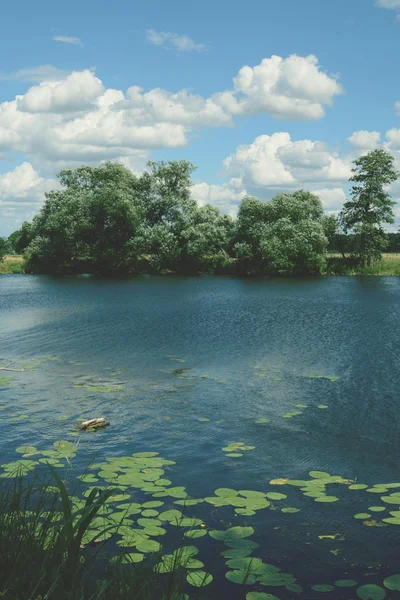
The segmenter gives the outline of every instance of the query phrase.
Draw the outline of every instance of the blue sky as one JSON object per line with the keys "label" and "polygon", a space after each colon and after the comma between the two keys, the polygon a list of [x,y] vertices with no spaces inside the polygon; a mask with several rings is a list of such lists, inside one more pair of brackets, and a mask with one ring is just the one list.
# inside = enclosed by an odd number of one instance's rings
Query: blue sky
{"label": "blue sky", "polygon": [[[267,200],[278,192],[302,187],[318,192],[327,211],[338,211],[344,200],[352,159],[382,144],[392,152],[400,168],[400,100],[400,85],[397,74],[400,45],[400,0],[249,0],[242,6],[225,0],[190,3],[177,0],[143,3],[120,0],[115,8],[103,0],[61,3],[23,0],[3,8],[0,30],[1,69],[0,74],[0,235],[7,235],[39,210],[45,191],[56,187],[56,173],[62,168],[75,167],[82,163],[97,164],[104,160],[119,160],[139,174],[149,159],[189,159],[197,165],[193,192],[200,202],[210,201],[233,215],[245,192]],[[400,197],[400,185],[393,186],[394,198]]]}

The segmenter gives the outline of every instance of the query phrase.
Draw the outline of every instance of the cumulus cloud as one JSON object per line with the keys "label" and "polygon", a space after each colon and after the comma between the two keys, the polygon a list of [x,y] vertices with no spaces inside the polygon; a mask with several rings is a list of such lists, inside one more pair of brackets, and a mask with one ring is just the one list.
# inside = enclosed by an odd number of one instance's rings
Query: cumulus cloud
{"label": "cumulus cloud", "polygon": [[7,235],[20,226],[23,220],[31,219],[38,211],[44,199],[45,192],[58,187],[58,182],[53,179],[46,179],[40,176],[35,170],[30,163],[25,162],[6,173],[0,176],[0,235]]}
{"label": "cumulus cloud", "polygon": [[188,34],[179,34],[171,32],[159,32],[153,29],[146,30],[146,37],[147,41],[155,45],[170,48],[172,47],[182,52],[189,52],[193,51],[202,52],[210,48],[207,44],[195,42]]}
{"label": "cumulus cloud", "polygon": [[351,174],[351,167],[348,159],[340,157],[337,152],[333,151],[320,142],[308,140],[292,141],[289,133],[282,132],[271,135],[262,135],[257,137],[252,144],[239,146],[236,152],[225,159],[224,166],[228,175],[241,179],[244,188],[252,190],[256,193],[264,188],[281,189],[288,189],[305,186],[315,188],[321,181],[333,185],[347,181]]}
{"label": "cumulus cloud", "polygon": [[89,108],[94,102],[104,92],[104,88],[100,80],[89,70],[79,72],[73,72],[64,79],[60,81],[48,81],[40,84],[29,89],[27,93],[17,99],[18,109],[23,112],[36,113],[64,113],[79,111]]}
{"label": "cumulus cloud", "polygon": [[[146,91],[135,85],[125,91],[105,87],[91,70],[61,74],[56,78],[53,69],[45,68],[46,79],[13,100],[0,104],[0,150],[26,154],[34,166],[50,163],[103,160],[135,156],[137,152],[160,148],[178,148],[187,145],[193,131],[201,127],[232,126],[236,117],[261,111],[278,117],[305,119],[321,117],[335,94],[340,93],[341,88],[337,81],[322,72],[315,57],[292,56],[286,59],[275,57],[263,60],[257,67],[243,67],[234,81],[234,89],[216,93],[209,97],[204,97],[185,90],[174,92],[156,88]],[[20,78],[31,76],[20,71]]]}
{"label": "cumulus cloud", "polygon": [[209,184],[205,182],[195,183],[192,187],[192,197],[202,206],[206,204],[211,204],[216,206],[223,212],[232,216],[236,215],[238,207],[241,201],[247,194],[246,190],[244,189],[240,178],[232,178],[231,180],[222,184]]}
{"label": "cumulus cloud", "polygon": [[62,35],[57,35],[52,37],[53,41],[75,45],[83,46],[83,42],[78,37]]}
{"label": "cumulus cloud", "polygon": [[277,118],[307,120],[315,120],[324,117],[324,106],[330,106],[335,95],[341,94],[344,90],[335,77],[329,76],[321,70],[317,58],[312,55],[305,57],[292,55],[285,59],[276,55],[262,60],[260,64],[254,67],[246,66],[242,67],[234,80],[234,90],[219,95],[219,102],[234,114],[250,114],[267,113]]}
{"label": "cumulus cloud", "polygon": [[343,188],[338,187],[336,188],[328,188],[318,189],[313,191],[321,200],[324,210],[329,214],[337,214],[342,208],[344,203],[347,199],[346,194]]}
{"label": "cumulus cloud", "polygon": [[350,143],[355,147],[366,151],[370,150],[374,150],[380,144],[380,140],[381,136],[379,132],[373,131],[360,130],[355,132],[349,137],[347,138]]}

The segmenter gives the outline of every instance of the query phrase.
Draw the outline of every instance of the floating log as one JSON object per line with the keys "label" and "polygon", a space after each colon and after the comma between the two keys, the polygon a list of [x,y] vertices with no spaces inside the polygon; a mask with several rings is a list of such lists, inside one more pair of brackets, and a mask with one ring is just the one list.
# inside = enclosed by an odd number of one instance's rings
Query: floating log
{"label": "floating log", "polygon": [[89,428],[92,429],[96,429],[105,427],[111,424],[104,418],[95,418],[82,422],[79,427],[80,429],[85,430]]}

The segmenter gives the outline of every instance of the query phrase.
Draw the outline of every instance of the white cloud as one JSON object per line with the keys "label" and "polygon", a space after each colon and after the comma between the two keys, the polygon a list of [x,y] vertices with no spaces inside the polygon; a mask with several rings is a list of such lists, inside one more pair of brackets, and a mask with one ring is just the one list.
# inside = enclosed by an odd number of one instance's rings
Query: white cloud
{"label": "white cloud", "polygon": [[376,148],[380,143],[381,136],[379,132],[373,131],[360,130],[355,132],[349,137],[347,138],[350,143],[355,147],[364,150],[372,150]]}
{"label": "white cloud", "polygon": [[232,178],[230,181],[222,184],[209,184],[205,182],[195,183],[192,187],[192,197],[202,206],[206,204],[211,204],[216,206],[223,212],[235,217],[239,205],[241,201],[247,194],[246,190],[243,188],[241,179]]}
{"label": "white cloud", "polygon": [[347,180],[351,175],[351,169],[349,159],[341,158],[338,153],[330,149],[320,142],[308,140],[292,141],[289,133],[282,132],[271,135],[262,135],[256,138],[252,144],[239,146],[236,152],[224,160],[224,166],[228,175],[241,179],[244,188],[252,190],[256,193],[262,193],[263,188],[282,189],[288,189],[305,186],[309,189],[316,188],[320,182],[334,186]]}
{"label": "white cloud", "polygon": [[146,37],[147,41],[155,45],[167,48],[173,47],[182,52],[188,52],[195,51],[200,52],[210,49],[207,44],[195,42],[188,34],[179,34],[171,32],[159,32],[153,29],[146,30]]}
{"label": "white cloud", "polygon": [[388,9],[400,9],[400,0],[377,0],[377,6]]}
{"label": "white cloud", "polygon": [[53,41],[75,45],[78,45],[83,46],[83,42],[77,37],[71,36],[61,35],[57,35],[52,37]]}
{"label": "white cloud", "polygon": [[395,114],[400,116],[400,101],[397,101],[394,106]]}
{"label": "white cloud", "polygon": [[264,60],[255,67],[243,66],[234,80],[234,90],[218,95],[219,103],[234,114],[249,114],[266,113],[277,118],[305,120],[315,120],[324,117],[324,106],[332,104],[333,96],[343,93],[343,88],[337,81],[335,77],[331,77],[321,70],[316,57],[312,55],[305,57],[292,55],[285,59],[276,55]]}
{"label": "white cloud", "polygon": [[5,79],[36,83],[51,81],[60,81],[69,75],[71,71],[64,71],[50,64],[46,64],[19,70],[9,74],[0,74],[0,80],[7,80]]}
{"label": "white cloud", "polygon": [[386,134],[386,138],[388,142],[388,148],[389,152],[395,150],[400,150],[400,129],[395,128],[391,128]]}
{"label": "white cloud", "polygon": [[44,199],[44,193],[58,187],[58,181],[51,179],[45,179],[38,174],[29,162],[25,162],[6,173],[0,176],[0,235],[8,235],[14,230],[20,226],[23,220],[30,220],[38,211]]}
{"label": "white cloud", "polygon": [[7,202],[15,203],[23,200],[30,203],[42,202],[44,192],[54,188],[57,184],[57,180],[47,180],[39,176],[30,163],[25,162],[6,173],[0,176],[0,204],[4,205]]}
{"label": "white cloud", "polygon": [[344,203],[347,199],[346,194],[343,188],[338,187],[336,188],[326,188],[314,190],[314,192],[321,200],[324,210],[330,214],[337,214],[342,208]]}
{"label": "white cloud", "polygon": [[28,92],[17,100],[18,108],[20,111],[32,113],[56,113],[73,112],[89,108],[94,102],[104,92],[104,88],[100,80],[89,70],[79,72],[74,72],[67,76],[64,80],[58,81],[48,81],[40,84],[29,89]]}
{"label": "white cloud", "polygon": [[[98,161],[123,157],[136,157],[137,153],[157,148],[179,148],[188,144],[192,132],[201,127],[232,126],[234,117],[259,112],[265,112],[274,116],[303,119],[318,118],[323,115],[325,105],[330,103],[333,95],[341,91],[339,84],[322,72],[315,57],[304,58],[293,56],[286,59],[271,57],[254,68],[244,67],[235,79],[235,89],[204,97],[185,90],[173,92],[156,88],[146,91],[137,86],[130,87],[126,92],[116,89],[105,89],[101,81],[89,70],[67,74],[61,72],[57,79],[53,68],[42,67],[46,80],[30,88],[26,93],[0,105],[0,150],[26,154],[33,166],[43,169],[43,165],[81,162]],[[36,77],[37,73],[28,73],[20,71],[18,77]]]}

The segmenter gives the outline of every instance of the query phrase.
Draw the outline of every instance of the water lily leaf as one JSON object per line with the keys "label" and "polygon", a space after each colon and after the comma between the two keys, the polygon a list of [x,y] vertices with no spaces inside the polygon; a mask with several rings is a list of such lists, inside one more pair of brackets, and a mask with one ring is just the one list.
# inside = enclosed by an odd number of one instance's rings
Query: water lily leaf
{"label": "water lily leaf", "polygon": [[252,516],[256,514],[257,513],[253,510],[242,508],[235,508],[235,514],[239,515],[248,516]]}
{"label": "water lily leaf", "polygon": [[320,406],[319,404],[317,408],[320,409],[327,409],[329,408],[328,405],[325,405],[321,404]]}
{"label": "water lily leaf", "polygon": [[394,504],[399,505],[400,503],[400,499],[399,497],[390,495],[391,496],[382,496],[381,499],[384,502],[388,504]]}
{"label": "water lily leaf", "polygon": [[184,535],[185,538],[194,538],[192,539],[200,538],[206,535],[207,533],[206,529],[194,529],[185,532]]}
{"label": "water lily leaf", "polygon": [[213,581],[213,577],[211,574],[204,571],[195,571],[188,574],[186,578],[189,584],[195,587],[203,587],[209,585]]}
{"label": "water lily leaf", "polygon": [[179,511],[174,509],[170,509],[172,510],[165,511],[159,514],[158,519],[161,521],[178,522],[178,524],[183,517],[182,512]]}
{"label": "water lily leaf", "polygon": [[157,452],[139,452],[137,453],[133,453],[132,456],[134,457],[147,458],[151,458],[159,455],[159,453]]}
{"label": "water lily leaf", "polygon": [[335,586],[344,588],[353,587],[357,585],[357,581],[350,579],[341,579],[343,580],[339,580],[335,581]]}
{"label": "water lily leaf", "polygon": [[226,562],[226,565],[235,570],[239,570],[251,573],[258,573],[258,569],[262,566],[263,562],[261,558],[243,557],[236,558],[230,559]]}
{"label": "water lily leaf", "polygon": [[246,546],[242,548],[231,548],[222,552],[222,556],[229,559],[230,558],[238,558],[247,557],[253,550],[253,549]]}
{"label": "water lily leaf", "polygon": [[245,585],[253,585],[256,581],[256,576],[251,573],[247,573],[241,570],[232,570],[234,571],[229,571],[224,575],[228,580],[234,583]]}
{"label": "water lily leaf", "polygon": [[255,422],[255,424],[265,424],[270,422],[270,419],[262,417],[260,418],[258,418]]}
{"label": "water lily leaf", "polygon": [[377,585],[371,584],[360,586],[357,590],[357,596],[362,600],[382,600],[386,597],[386,593],[384,589]]}
{"label": "water lily leaf", "polygon": [[225,455],[226,457],[235,458],[241,457],[244,455],[241,453],[226,453]]}
{"label": "water lily leaf", "polygon": [[285,586],[286,590],[296,593],[300,593],[304,590],[303,589],[299,584],[292,583]]}
{"label": "water lily leaf", "polygon": [[150,517],[157,517],[159,513],[159,512],[153,509],[146,509],[142,511],[142,516],[146,518]]}
{"label": "water lily leaf", "polygon": [[368,508],[368,510],[372,512],[382,512],[386,510],[386,508],[382,506],[373,506]]}
{"label": "water lily leaf", "polygon": [[271,485],[284,485],[288,483],[289,481],[289,479],[285,478],[279,478],[269,481],[270,486]]}
{"label": "water lily leaf", "polygon": [[202,499],[186,499],[174,501],[174,505],[175,504],[182,506],[192,506],[203,503],[205,499],[201,498]]}
{"label": "water lily leaf", "polygon": [[211,420],[208,418],[203,417],[196,419],[200,422],[208,422]]}
{"label": "water lily leaf", "polygon": [[216,496],[226,497],[230,497],[237,496],[238,494],[238,492],[232,489],[228,488],[220,488],[214,491]]}
{"label": "water lily leaf", "polygon": [[284,494],[283,494],[276,492],[268,492],[266,495],[267,498],[271,500],[282,500],[287,498],[288,497]]}
{"label": "water lily leaf", "polygon": [[38,451],[35,447],[26,445],[25,446],[21,446],[17,448],[16,447],[16,452],[17,452],[26,456],[28,455],[32,455],[38,453]]}
{"label": "water lily leaf", "polygon": [[142,506],[143,508],[150,509],[159,507],[163,505],[165,503],[161,501],[148,501],[150,502],[145,502]]}
{"label": "water lily leaf", "polygon": [[369,518],[372,516],[368,513],[358,513],[354,515],[354,518],[357,519],[364,520]]}
{"label": "water lily leaf", "polygon": [[315,498],[314,501],[320,503],[331,503],[335,502],[339,500],[340,499],[334,496],[328,496],[322,495]]}
{"label": "water lily leaf", "polygon": [[147,539],[149,540],[144,540],[140,542],[136,545],[137,550],[141,552],[146,553],[158,552],[161,548],[161,547],[160,543],[154,540],[151,540]]}
{"label": "water lily leaf", "polygon": [[248,490],[239,490],[239,494],[247,498],[265,498],[267,494],[263,492]]}
{"label": "water lily leaf", "polygon": [[300,509],[296,508],[288,507],[286,507],[281,509],[281,512],[287,514],[294,514],[300,512]]}
{"label": "water lily leaf", "polygon": [[330,477],[329,473],[320,471],[312,471],[308,473],[312,478],[321,479],[321,478],[323,479],[327,477]]}
{"label": "water lily leaf", "polygon": [[115,562],[117,562],[119,558],[121,563],[124,564],[138,563],[142,562],[144,558],[144,554],[142,553],[126,553],[128,554],[124,554],[120,557],[114,557],[116,559]]}
{"label": "water lily leaf", "polygon": [[368,488],[368,486],[364,484],[351,484],[348,489],[353,490],[363,490]]}
{"label": "water lily leaf", "polygon": [[142,527],[157,527],[161,526],[161,521],[157,519],[153,518],[139,518],[136,523]]}
{"label": "water lily leaf", "polygon": [[386,523],[396,525],[400,525],[400,518],[396,517],[390,517],[392,518],[387,518],[383,519],[383,522]]}
{"label": "water lily leaf", "polygon": [[277,597],[268,593],[254,591],[249,593],[246,596],[246,600],[280,600]]}
{"label": "water lily leaf", "polygon": [[383,583],[386,588],[395,591],[400,591],[400,574],[395,574],[397,575],[393,575],[386,578],[385,579]]}
{"label": "water lily leaf", "polygon": [[319,584],[312,586],[312,588],[314,591],[321,592],[330,592],[334,590],[335,589],[334,586],[326,584]]}

